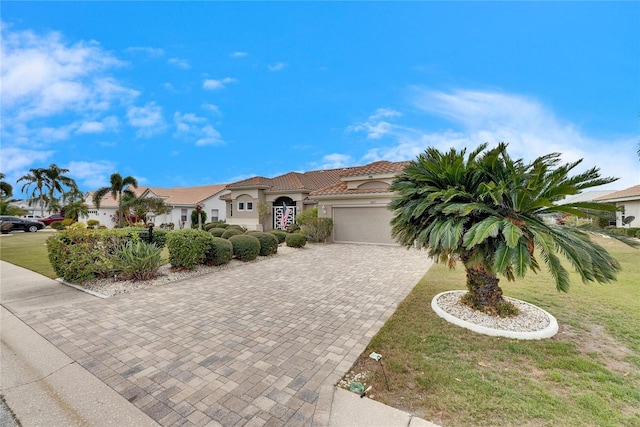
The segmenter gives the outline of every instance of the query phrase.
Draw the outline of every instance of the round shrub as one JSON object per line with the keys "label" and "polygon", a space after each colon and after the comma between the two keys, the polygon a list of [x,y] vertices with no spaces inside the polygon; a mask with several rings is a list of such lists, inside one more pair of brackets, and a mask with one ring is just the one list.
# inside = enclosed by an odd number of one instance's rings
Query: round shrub
{"label": "round shrub", "polygon": [[211,240],[215,238],[207,232],[195,229],[183,229],[170,232],[167,236],[167,246],[169,250],[169,260],[173,268],[182,268],[193,269],[196,265],[205,263],[206,255],[209,249]]}
{"label": "round shrub", "polygon": [[208,265],[220,265],[228,263],[233,257],[233,247],[232,243],[228,240],[218,237],[213,237],[209,244],[209,248],[206,254],[206,258],[205,263]]}
{"label": "round shrub", "polygon": [[65,228],[65,226],[61,223],[63,222],[57,221],[59,222],[54,222],[50,224],[50,227],[57,230],[64,230]]}
{"label": "round shrub", "polygon": [[243,234],[231,236],[229,239],[233,246],[233,255],[238,259],[242,261],[248,261],[255,260],[260,252],[260,241],[255,237],[250,235]]}
{"label": "round shrub", "polygon": [[220,237],[225,238],[223,239],[228,239],[233,236],[243,234],[243,231],[239,230],[240,229],[230,228],[230,227],[226,229]]}
{"label": "round shrub", "polygon": [[288,247],[300,248],[306,245],[307,241],[306,237],[304,234],[294,233],[289,233],[291,234],[287,234],[285,238],[285,242]]}
{"label": "round shrub", "polygon": [[273,235],[268,233],[260,232],[254,232],[250,234],[259,240],[260,244],[260,249],[259,256],[268,256],[277,253],[278,243],[277,238]]}
{"label": "round shrub", "polygon": [[226,228],[227,230],[231,229],[235,229],[240,231],[244,233],[248,230],[244,227],[239,225],[234,224],[232,225],[228,225]]}
{"label": "round shrub", "polygon": [[273,235],[277,238],[279,244],[285,242],[285,240],[287,233],[283,231],[279,230],[271,230],[266,232]]}
{"label": "round shrub", "polygon": [[211,228],[207,231],[215,237],[221,237],[224,233],[226,230],[223,228]]}

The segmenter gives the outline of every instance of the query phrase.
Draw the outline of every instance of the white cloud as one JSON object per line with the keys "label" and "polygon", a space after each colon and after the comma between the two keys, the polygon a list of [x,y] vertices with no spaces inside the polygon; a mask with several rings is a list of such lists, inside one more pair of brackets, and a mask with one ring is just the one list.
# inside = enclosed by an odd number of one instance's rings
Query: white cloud
{"label": "white cloud", "polygon": [[66,167],[69,171],[69,175],[76,180],[80,187],[86,189],[87,191],[96,190],[101,187],[108,186],[110,175],[116,171],[115,165],[108,161],[101,160],[90,162],[82,161],[71,161]]}
{"label": "white cloud", "polygon": [[101,133],[109,131],[113,131],[117,129],[119,122],[118,118],[114,116],[106,117],[103,121],[86,121],[81,123],[79,127],[76,131],[76,133],[81,134],[86,134]]}
{"label": "white cloud", "polygon": [[225,144],[221,137],[220,133],[211,125],[207,125],[202,128],[202,132],[204,136],[196,141],[196,146],[214,145],[218,145]]}
{"label": "white cloud", "polygon": [[403,114],[395,110],[386,108],[380,108],[364,122],[359,124],[353,125],[348,127],[347,130],[353,132],[365,132],[368,139],[379,139],[385,136],[393,133],[398,126],[395,125],[384,119],[389,118],[399,117]]}
{"label": "white cloud", "polygon": [[154,102],[150,102],[141,107],[133,106],[128,109],[127,113],[127,117],[130,125],[137,128],[136,135],[139,137],[149,137],[161,133],[165,130],[165,125],[162,113],[162,108]]}
{"label": "white cloud", "polygon": [[222,113],[219,108],[219,107],[213,104],[203,104],[202,107],[203,109],[207,110],[217,116],[221,116],[223,114]]}
{"label": "white cloud", "polygon": [[329,169],[342,168],[352,166],[354,161],[352,157],[348,155],[336,153],[323,156],[320,168],[323,169]]}
{"label": "white cloud", "polygon": [[230,56],[238,58],[243,57],[249,56],[247,52],[239,51],[234,51]]}
{"label": "white cloud", "polygon": [[24,120],[39,117],[45,117],[65,111],[81,112],[96,105],[109,101],[99,89],[98,84],[101,73],[124,64],[94,41],[83,41],[72,44],[66,42],[60,34],[55,32],[40,36],[31,31],[11,32],[8,26],[2,25],[2,48],[0,57],[2,86],[1,90],[3,115]]}
{"label": "white cloud", "polygon": [[[377,130],[394,138],[394,143],[371,148],[363,158],[368,161],[383,160],[394,161],[412,159],[431,146],[445,151],[452,147],[460,149],[464,147],[471,149],[486,141],[491,147],[502,141],[509,143],[509,152],[513,157],[528,160],[553,152],[561,153],[563,162],[585,159],[573,172],[578,173],[594,166],[600,167],[602,176],[619,176],[621,180],[605,187],[618,190],[638,184],[640,165],[636,157],[637,143],[635,136],[613,136],[605,138],[591,136],[574,124],[560,118],[552,110],[535,99],[519,95],[490,91],[461,90],[446,92],[415,89],[414,106],[425,113],[442,117],[450,121],[452,129],[437,131],[392,125],[386,128],[375,127],[381,123],[371,120],[357,129],[351,126],[350,130],[366,131],[368,135],[376,135]],[[382,116],[395,113],[378,110]]]}
{"label": "white cloud", "polygon": [[178,58],[169,58],[168,63],[182,69],[189,69],[191,68],[190,64],[187,60]]}
{"label": "white cloud", "polygon": [[160,57],[164,55],[164,50],[160,48],[146,47],[130,47],[125,50],[130,53],[140,53],[138,52],[144,53],[151,57]]}
{"label": "white cloud", "polygon": [[207,118],[198,116],[192,113],[184,113],[176,112],[174,115],[174,121],[176,125],[176,132],[173,136],[181,137],[190,140],[195,140],[195,146],[218,145],[225,144],[220,133],[209,123]]}
{"label": "white cloud", "polygon": [[282,70],[288,66],[288,64],[281,62],[276,62],[278,63],[271,64],[267,66],[268,69],[273,72]]}
{"label": "white cloud", "polygon": [[216,90],[224,88],[227,84],[233,83],[237,82],[237,79],[229,77],[227,77],[220,80],[212,79],[205,79],[203,83],[203,88],[209,90]]}
{"label": "white cloud", "polygon": [[54,151],[42,151],[13,147],[3,147],[0,150],[0,156],[2,159],[2,172],[6,174],[8,181],[14,181],[21,176],[25,174],[31,165],[44,162],[54,154]]}

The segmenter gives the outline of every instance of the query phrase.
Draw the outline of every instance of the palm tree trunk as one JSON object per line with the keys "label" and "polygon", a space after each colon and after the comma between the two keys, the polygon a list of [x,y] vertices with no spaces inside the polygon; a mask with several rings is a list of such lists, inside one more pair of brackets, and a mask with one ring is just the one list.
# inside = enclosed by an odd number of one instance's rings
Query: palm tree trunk
{"label": "palm tree trunk", "polygon": [[465,299],[467,303],[478,309],[485,311],[495,311],[492,309],[497,309],[499,304],[504,302],[502,294],[502,289],[498,286],[499,280],[496,275],[488,272],[481,266],[466,267],[466,272],[468,293]]}

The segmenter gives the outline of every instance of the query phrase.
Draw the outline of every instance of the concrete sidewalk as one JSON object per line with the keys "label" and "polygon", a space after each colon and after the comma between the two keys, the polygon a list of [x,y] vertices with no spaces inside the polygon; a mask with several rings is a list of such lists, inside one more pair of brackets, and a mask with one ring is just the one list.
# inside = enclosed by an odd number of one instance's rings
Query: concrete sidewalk
{"label": "concrete sidewalk", "polygon": [[0,362],[0,392],[23,427],[38,426],[158,426],[156,422],[71,359],[14,315],[10,310],[20,312],[61,306],[96,299],[89,295],[32,272],[2,261],[0,265],[1,282],[0,291],[0,339],[1,343]]}
{"label": "concrete sidewalk", "polygon": [[[127,347],[146,348],[132,340],[132,332],[155,333],[144,321],[129,316],[132,309],[147,318],[151,312],[142,313],[144,304],[150,304],[155,312],[160,307],[181,316],[187,295],[198,290],[211,292],[203,277],[187,285],[192,289],[185,295],[185,285],[146,292],[133,299],[128,296],[101,300],[19,267],[1,261],[0,302],[2,306],[1,330],[2,350],[0,391],[24,427],[44,425],[49,426],[85,425],[98,426],[135,426],[158,425],[153,407],[141,406],[139,396],[128,397],[129,388],[121,390],[123,381],[115,386],[109,383],[115,376],[102,378],[96,357],[103,353],[115,355]],[[163,415],[160,425],[287,425],[300,419],[274,416],[279,407],[283,410],[299,403],[301,412],[306,409],[306,398],[315,406],[315,416],[307,418],[302,425],[418,427],[435,425],[411,415],[333,386],[338,374],[330,374],[318,389],[305,388],[306,372],[291,368],[279,379],[278,374],[288,362],[281,356],[273,362],[263,354],[251,364],[245,349],[236,360],[225,356],[213,360],[211,355],[200,363],[197,352],[190,356],[184,371],[180,368],[167,371],[170,375],[161,374],[170,388],[158,388],[158,371],[153,371],[153,354],[134,360],[141,369],[149,363],[149,381],[139,369],[128,380],[139,379],[135,393],[145,392],[144,384],[149,383],[149,391],[158,399],[168,396],[166,403],[183,402],[172,406],[178,410],[197,398],[199,402],[195,406],[211,417],[195,421],[194,415],[170,418]],[[237,419],[232,423],[227,422],[232,418],[215,418],[223,410],[233,405],[247,405],[245,409],[238,406],[238,413],[245,414],[247,410],[258,411],[252,419]],[[54,323],[59,331],[49,333],[46,339],[21,320],[18,316],[41,327],[46,324],[37,319],[42,318],[50,324]],[[326,368],[339,365],[335,372],[348,368],[349,360],[358,355],[358,344],[340,364],[327,359]],[[110,329],[101,334],[94,329],[87,335],[74,336],[97,322],[110,323]],[[66,340],[72,340],[77,346],[84,342],[89,357],[77,359]],[[169,354],[165,349],[174,348],[179,343],[173,335],[166,335],[167,343],[160,351]],[[202,390],[187,385],[185,390],[180,388],[179,380],[186,375]],[[218,369],[207,374],[204,362],[225,363]],[[271,337],[270,333],[261,332],[255,339],[263,352],[266,347],[262,337]],[[238,388],[226,393],[229,382],[231,378],[239,380]],[[370,329],[365,335],[370,338],[376,327],[372,320],[362,325]],[[295,352],[292,360],[304,366],[303,352]],[[274,284],[282,288],[282,277],[275,268]],[[128,344],[119,345],[118,337],[128,333]],[[224,275],[219,273],[215,289],[222,288]],[[343,252],[342,256],[354,249],[336,246],[332,249]],[[250,383],[243,383],[239,376],[244,368]],[[309,251],[301,255],[302,265],[308,264]],[[267,369],[267,376],[260,380],[258,368]],[[326,248],[310,257],[317,262],[322,255]],[[400,298],[414,285],[415,281],[393,299]],[[238,281],[238,271],[230,274],[229,280]],[[318,356],[310,363],[317,364],[318,357],[325,357],[318,346]],[[174,300],[178,305],[173,310],[165,306]],[[188,366],[193,366],[197,375],[188,375]],[[215,308],[210,301],[207,307],[209,316]],[[237,347],[240,340],[222,342]],[[252,402],[247,396],[257,395],[253,405],[241,401]],[[124,376],[134,371],[123,365]],[[267,421],[257,416],[271,414],[272,418]],[[402,262],[406,262],[407,251],[402,249]],[[309,335],[294,335],[297,342]],[[238,304],[236,298],[228,300],[226,304]],[[246,265],[241,269],[255,269],[256,265]],[[385,317],[391,314],[391,307],[386,307]],[[407,282],[415,279],[415,274],[406,277]],[[330,346],[331,352],[345,351]],[[100,341],[102,335],[113,342]],[[98,344],[105,349],[96,354]],[[321,410],[328,411],[326,416],[319,416]],[[305,310],[303,320],[309,317],[309,312]],[[282,262],[275,259],[264,264]],[[296,372],[301,372],[299,377],[291,376]],[[331,315],[333,325],[338,320]],[[382,318],[374,323],[381,326]],[[318,332],[326,327],[319,324]],[[287,336],[296,331],[288,329]],[[214,336],[207,336],[208,344]],[[255,277],[254,271],[246,276]],[[191,303],[191,310],[198,308]],[[122,313],[128,314],[120,320]],[[270,367],[265,362],[274,363]]]}

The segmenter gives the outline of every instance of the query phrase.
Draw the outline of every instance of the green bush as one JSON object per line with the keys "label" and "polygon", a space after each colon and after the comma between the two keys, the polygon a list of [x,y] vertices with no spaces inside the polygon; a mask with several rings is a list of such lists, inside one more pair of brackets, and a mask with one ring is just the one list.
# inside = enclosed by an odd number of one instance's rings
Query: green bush
{"label": "green bush", "polygon": [[87,220],[87,227],[90,228],[96,228],[100,223],[99,221],[94,219],[89,219],[91,220]]}
{"label": "green bush", "polygon": [[127,233],[120,230],[96,230],[73,228],[68,230],[64,230],[47,239],[48,257],[54,270],[58,276],[67,281],[75,283],[80,283],[97,278],[113,277],[121,272],[117,258],[121,248],[130,238]]}
{"label": "green bush", "polygon": [[251,233],[251,236],[255,237],[259,240],[260,244],[260,249],[259,256],[268,256],[277,253],[278,245],[278,239],[273,235],[269,233],[259,232],[260,231]]}
{"label": "green bush", "polygon": [[324,242],[327,237],[331,235],[333,228],[333,220],[330,218],[323,218],[309,218],[306,223],[301,226],[301,229],[307,237],[308,240],[312,242]]}
{"label": "green bush", "polygon": [[228,239],[233,236],[238,235],[240,235],[244,233],[244,231],[234,228],[228,227],[223,233],[220,237],[227,239]]}
{"label": "green bush", "polygon": [[116,269],[121,271],[120,277],[124,279],[143,280],[148,280],[157,277],[158,271],[162,264],[162,260],[161,255],[162,249],[154,244],[139,240],[129,240],[121,247],[117,254]]}
{"label": "green bush", "polygon": [[[194,209],[191,213],[191,228],[194,229],[199,229],[198,216],[198,212]],[[201,210],[200,213],[200,223],[204,226],[205,222],[206,224],[206,219],[207,215],[205,211]]]}
{"label": "green bush", "polygon": [[279,244],[285,242],[285,240],[287,233],[283,231],[279,230],[271,230],[266,232],[273,235],[277,238]]}
{"label": "green bush", "polygon": [[211,228],[207,231],[215,237],[221,237],[224,233],[226,230],[223,228]]}
{"label": "green bush", "polygon": [[231,229],[235,229],[240,231],[243,233],[247,231],[247,228],[244,227],[240,225],[233,224],[231,225],[227,225],[226,229],[228,230]]}
{"label": "green bush", "polygon": [[255,237],[250,235],[243,234],[231,236],[229,239],[233,246],[233,255],[238,259],[242,261],[248,261],[255,260],[260,252],[260,241]]}
{"label": "green bush", "polygon": [[232,243],[228,240],[218,237],[213,237],[209,244],[209,247],[206,254],[206,258],[205,263],[208,265],[220,265],[228,263],[233,257],[233,247]]}
{"label": "green bush", "polygon": [[58,230],[64,230],[65,228],[65,227],[61,221],[53,222],[50,225],[51,228]]}
{"label": "green bush", "polygon": [[307,242],[307,238],[304,234],[296,233],[291,233],[286,236],[285,240],[286,246],[290,247],[299,248],[305,246]]}
{"label": "green bush", "polygon": [[204,225],[203,228],[204,230],[208,231],[213,228],[222,228],[224,229],[229,225],[225,223],[220,221],[214,221],[216,222],[211,222]]}
{"label": "green bush", "polygon": [[169,250],[169,261],[174,268],[181,268],[192,269],[199,264],[203,264],[206,260],[206,255],[211,242],[214,237],[207,232],[201,230],[191,229],[183,229],[170,232],[167,236],[167,246]]}
{"label": "green bush", "polygon": [[294,233],[300,230],[300,226],[298,224],[294,223],[293,223],[289,225],[286,230],[287,233]]}
{"label": "green bush", "polygon": [[164,223],[160,224],[159,228],[163,230],[170,231],[174,229],[175,225],[174,223]]}
{"label": "green bush", "polygon": [[318,218],[318,209],[316,208],[312,208],[303,211],[295,216],[295,223],[301,226],[308,223],[309,220],[316,218]]}

